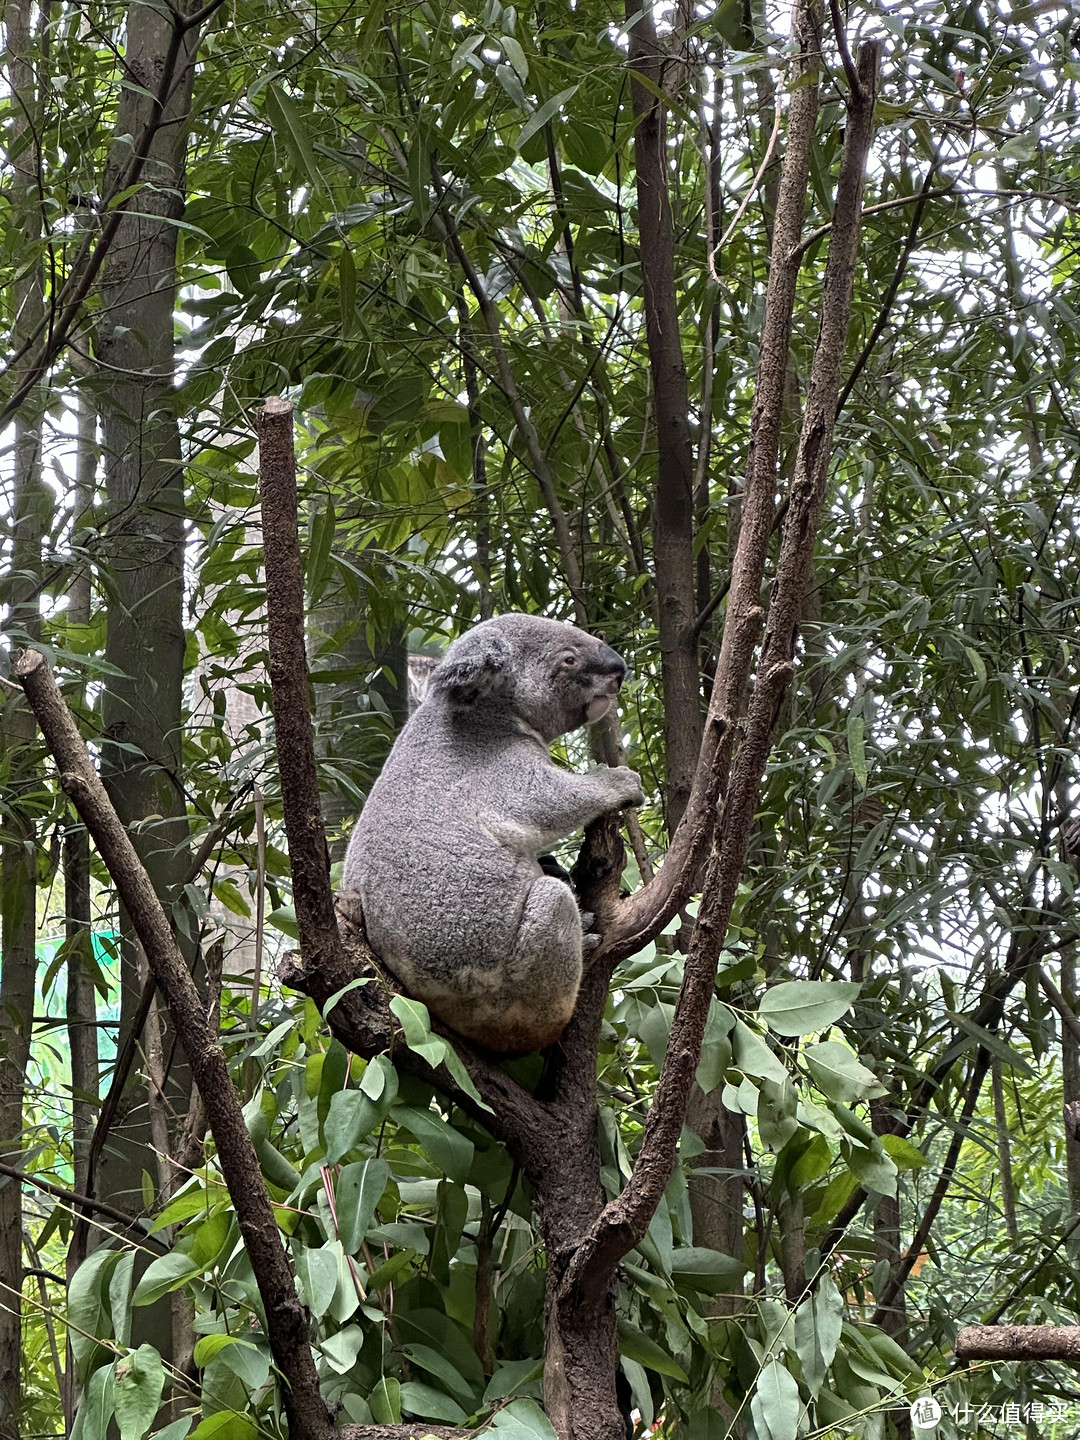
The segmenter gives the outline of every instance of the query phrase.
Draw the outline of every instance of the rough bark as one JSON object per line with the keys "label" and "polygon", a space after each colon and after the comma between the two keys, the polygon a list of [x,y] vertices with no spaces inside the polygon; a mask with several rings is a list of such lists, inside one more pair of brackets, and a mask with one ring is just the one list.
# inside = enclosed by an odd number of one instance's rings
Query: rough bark
{"label": "rough bark", "polygon": [[1018,1325],[984,1326],[967,1326],[958,1333],[955,1350],[957,1360],[963,1362],[982,1359],[1002,1361],[1023,1360],[1051,1360],[1080,1361],[1080,1326]]}
{"label": "rough bark", "polygon": [[[657,1094],[649,1114],[633,1175],[624,1192],[607,1206],[585,1242],[579,1248],[567,1277],[567,1288],[584,1297],[595,1295],[621,1257],[641,1238],[670,1176],[701,1046],[717,964],[740,877],[779,706],[792,676],[797,628],[825,489],[842,354],[848,327],[867,156],[872,136],[879,44],[865,44],[859,54],[860,89],[850,98],[822,307],[822,324],[811,373],[810,392],[791,491],[788,516],[756,681],[747,714],[744,735],[736,753],[703,886],[699,915],[691,940]],[[713,699],[718,706],[733,697],[716,686]]]}
{"label": "rough bark", "polygon": [[652,882],[625,902],[605,939],[605,950],[616,960],[634,953],[657,935],[689,898],[713,831],[717,799],[731,761],[735,726],[743,712],[745,691],[762,622],[761,590],[775,509],[775,492],[796,281],[801,262],[799,243],[805,213],[810,151],[818,110],[817,76],[820,64],[821,0],[806,0],[795,7],[792,29],[800,47],[792,62],[792,94],[770,252],[769,278],[752,412],[748,469],[737,544],[731,563],[731,579],[724,628],[707,720],[686,811],[676,829],[665,862]]}
{"label": "rough bark", "polygon": [[[634,147],[644,311],[654,399],[658,454],[658,475],[653,507],[653,545],[665,720],[665,808],[669,832],[675,830],[689,802],[704,729],[698,664],[694,556],[694,460],[690,434],[687,376],[680,335],[674,260],[674,234],[668,189],[663,94],[663,66],[650,6],[626,0],[632,102],[635,120]],[[648,89],[637,79],[639,75],[652,83]]]}

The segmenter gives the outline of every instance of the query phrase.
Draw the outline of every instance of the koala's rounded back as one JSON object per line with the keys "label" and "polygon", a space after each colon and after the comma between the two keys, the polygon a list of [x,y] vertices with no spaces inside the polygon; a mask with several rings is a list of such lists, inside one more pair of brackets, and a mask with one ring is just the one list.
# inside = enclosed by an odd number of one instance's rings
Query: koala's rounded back
{"label": "koala's rounded back", "polygon": [[457,640],[432,674],[428,694],[400,735],[354,829],[346,858],[343,885],[360,896],[369,941],[376,953],[403,985],[451,1027],[496,1051],[523,1051],[553,1042],[572,1012],[582,971],[583,929],[572,892],[564,882],[544,874],[538,857],[590,820],[640,799],[639,778],[625,768],[578,774],[555,766],[547,749],[554,738],[600,718],[616,696],[627,666],[611,647],[571,625],[521,614],[509,614],[481,623]]}

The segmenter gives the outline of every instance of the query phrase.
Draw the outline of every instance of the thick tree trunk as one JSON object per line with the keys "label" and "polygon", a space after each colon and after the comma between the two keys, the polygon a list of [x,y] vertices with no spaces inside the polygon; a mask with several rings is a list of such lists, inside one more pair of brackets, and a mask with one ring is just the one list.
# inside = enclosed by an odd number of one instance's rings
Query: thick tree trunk
{"label": "thick tree trunk", "polygon": [[[175,45],[180,44],[163,123],[149,140],[143,174],[146,187],[134,214],[124,216],[104,266],[96,350],[101,369],[97,391],[103,434],[108,515],[106,537],[112,587],[107,626],[106,661],[120,673],[109,677],[103,701],[103,767],[110,793],[124,823],[135,827],[136,845],[160,896],[173,895],[186,869],[184,804],[180,788],[182,683],[185,638],[182,624],[184,493],[178,426],[173,412],[176,221],[183,211],[183,146],[193,73],[190,39],[177,40],[167,11],[135,0],[128,13],[125,65],[129,79],[123,91],[105,185],[129,161],[132,136],[144,134]],[[126,944],[124,958],[125,1016],[139,990],[135,954]]]}
{"label": "thick tree trunk", "polygon": [[[562,1064],[556,1072],[553,1102],[561,1112],[566,1142],[548,1154],[537,1186],[547,1259],[544,1392],[545,1409],[560,1440],[623,1440],[627,1431],[616,1398],[615,1381],[618,1359],[614,1277],[591,1294],[567,1284],[567,1270],[579,1246],[596,1223],[604,1207],[595,1087],[595,1055],[609,978],[604,968],[587,973],[575,1015],[560,1044]],[[603,908],[603,901],[591,893],[586,903]]]}
{"label": "thick tree trunk", "polygon": [[651,82],[649,89],[632,78],[631,91],[635,121],[634,140],[641,264],[648,349],[654,393],[658,452],[658,475],[653,518],[654,559],[665,718],[666,816],[669,832],[673,832],[687,807],[698,759],[704,720],[697,653],[694,556],[694,463],[690,433],[687,377],[680,336],[674,265],[674,233],[669,202],[662,93],[663,67],[650,7],[626,0],[631,70]]}
{"label": "thick tree trunk", "polygon": [[[184,155],[198,31],[185,29],[176,11],[135,0],[127,11],[123,85],[103,189],[108,194],[135,159],[141,162],[141,192],[121,220],[103,266],[95,350],[99,368],[96,391],[102,429],[107,510],[103,550],[110,582],[105,654],[109,669],[102,704],[102,771],[111,797],[166,908],[179,902],[189,863],[184,799],[181,787],[181,729],[185,642],[183,619],[184,486],[179,431],[173,408],[176,225],[184,206]],[[117,1124],[103,1152],[97,1193],[136,1213],[142,1208],[139,1180],[152,1140],[143,1081],[134,1075]],[[122,913],[120,1048],[133,1028],[140,995],[139,952],[128,916]],[[175,1040],[170,1030],[163,1042],[171,1106],[182,1115],[188,1104],[187,1071],[174,1060]],[[173,1349],[167,1303],[137,1318],[166,1358]]]}

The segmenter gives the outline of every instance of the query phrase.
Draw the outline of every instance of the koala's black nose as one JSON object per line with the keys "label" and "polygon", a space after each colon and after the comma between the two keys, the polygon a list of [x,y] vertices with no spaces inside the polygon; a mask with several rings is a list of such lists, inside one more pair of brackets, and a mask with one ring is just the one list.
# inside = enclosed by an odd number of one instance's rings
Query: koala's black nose
{"label": "koala's black nose", "polygon": [[627,667],[625,662],[619,654],[609,647],[602,644],[598,658],[598,664],[604,674],[609,674],[615,677],[620,686],[627,673]]}

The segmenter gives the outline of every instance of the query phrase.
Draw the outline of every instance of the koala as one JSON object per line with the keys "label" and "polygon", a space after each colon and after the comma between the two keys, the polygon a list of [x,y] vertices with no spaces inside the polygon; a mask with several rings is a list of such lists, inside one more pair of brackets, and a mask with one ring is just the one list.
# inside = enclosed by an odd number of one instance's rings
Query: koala
{"label": "koala", "polygon": [[609,710],[627,670],[617,652],[573,625],[513,612],[479,624],[453,643],[432,675],[427,696],[402,730],[353,830],[344,864],[343,889],[359,895],[369,944],[406,990],[455,1031],[494,1052],[519,1055],[554,1043],[572,1016],[583,972],[584,926],[573,893],[544,852],[592,819],[642,802],[640,779],[630,768],[599,766],[586,774],[571,773],[552,762],[548,746],[559,736],[599,719]]}

